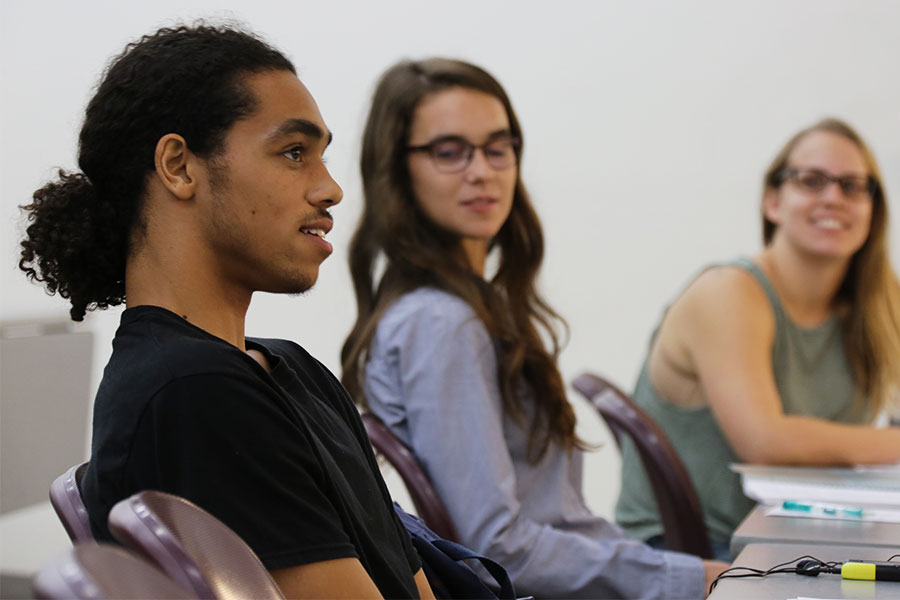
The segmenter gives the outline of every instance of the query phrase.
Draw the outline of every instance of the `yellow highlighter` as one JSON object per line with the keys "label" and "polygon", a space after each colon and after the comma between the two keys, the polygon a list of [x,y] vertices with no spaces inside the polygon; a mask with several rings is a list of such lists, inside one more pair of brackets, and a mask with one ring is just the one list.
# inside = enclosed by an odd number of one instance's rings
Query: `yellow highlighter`
{"label": "yellow highlighter", "polygon": [[845,579],[879,581],[900,581],[900,562],[855,561],[844,562],[841,568],[841,576]]}

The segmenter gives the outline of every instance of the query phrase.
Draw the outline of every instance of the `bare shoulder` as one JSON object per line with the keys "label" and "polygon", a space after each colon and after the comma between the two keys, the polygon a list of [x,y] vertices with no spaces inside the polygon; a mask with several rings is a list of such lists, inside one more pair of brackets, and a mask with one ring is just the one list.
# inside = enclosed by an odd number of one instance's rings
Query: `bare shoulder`
{"label": "bare shoulder", "polygon": [[688,285],[681,297],[692,302],[708,303],[715,303],[725,300],[755,296],[765,302],[765,293],[761,285],[751,273],[745,269],[734,265],[717,265],[704,270]]}
{"label": "bare shoulder", "polygon": [[721,361],[732,365],[746,362],[746,356],[764,355],[774,337],[774,315],[761,285],[750,272],[737,266],[723,265],[706,269],[690,282],[669,308],[660,326],[656,342],[650,353],[650,377],[659,392],[672,403],[682,406],[700,406],[708,403],[706,385],[701,385],[703,374],[712,364],[717,371],[722,367]]}
{"label": "bare shoulder", "polygon": [[771,309],[764,290],[761,285],[752,274],[745,269],[732,265],[722,265],[709,268],[700,273],[686,288],[672,306],[671,312],[680,314],[691,321],[713,319],[724,317],[731,319],[739,315],[744,320],[764,319],[771,316]]}
{"label": "bare shoulder", "polygon": [[744,339],[748,335],[764,340],[774,334],[774,315],[762,287],[752,274],[740,267],[729,265],[709,267],[692,280],[670,307],[660,328],[659,345],[664,352],[684,369],[690,370],[696,348],[718,338],[739,336]]}

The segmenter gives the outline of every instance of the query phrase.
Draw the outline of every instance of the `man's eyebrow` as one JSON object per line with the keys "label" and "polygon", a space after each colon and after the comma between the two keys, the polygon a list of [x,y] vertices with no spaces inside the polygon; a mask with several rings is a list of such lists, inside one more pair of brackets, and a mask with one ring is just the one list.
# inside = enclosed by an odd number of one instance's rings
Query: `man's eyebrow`
{"label": "man's eyebrow", "polygon": [[[297,118],[295,119],[289,119],[285,121],[274,131],[269,135],[269,139],[276,139],[283,136],[298,133],[318,139],[326,138],[326,132],[316,124],[306,119]],[[333,136],[331,132],[327,130],[327,140],[326,147],[331,143]]]}

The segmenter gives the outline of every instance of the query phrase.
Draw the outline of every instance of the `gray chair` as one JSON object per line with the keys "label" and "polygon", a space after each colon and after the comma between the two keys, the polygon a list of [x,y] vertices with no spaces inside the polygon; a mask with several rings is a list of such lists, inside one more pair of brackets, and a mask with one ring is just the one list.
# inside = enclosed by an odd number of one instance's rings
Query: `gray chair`
{"label": "gray chair", "polygon": [[192,599],[196,597],[151,565],[120,548],[105,544],[90,543],[77,545],[55,560],[41,568],[32,580],[34,595],[38,600],[94,600],[166,598],[171,599]]}
{"label": "gray chair", "polygon": [[80,489],[81,481],[89,463],[85,462],[70,468],[51,483],[49,494],[51,503],[70,539],[74,543],[82,543],[94,541],[89,519],[82,497]]}
{"label": "gray chair", "polygon": [[110,512],[108,522],[109,529],[113,536],[157,566],[173,580],[203,599],[231,599],[282,600],[283,596],[266,569],[249,546],[226,525],[200,507],[180,497],[157,491],[143,491],[117,503]]}
{"label": "gray chair", "polygon": [[634,443],[651,486],[660,513],[664,531],[663,535],[667,549],[689,553],[704,558],[712,558],[712,552],[699,500],[689,475],[677,453],[664,433],[650,416],[635,404],[627,394],[603,377],[590,373],[583,373],[572,382],[572,386],[584,396],[597,410],[609,427],[617,443],[621,448],[623,438],[628,438]]}

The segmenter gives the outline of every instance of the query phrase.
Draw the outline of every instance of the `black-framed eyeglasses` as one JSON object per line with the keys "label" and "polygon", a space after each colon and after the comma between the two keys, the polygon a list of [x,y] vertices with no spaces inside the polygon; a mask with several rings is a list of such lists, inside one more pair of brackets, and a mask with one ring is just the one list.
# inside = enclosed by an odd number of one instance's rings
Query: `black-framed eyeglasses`
{"label": "black-framed eyeglasses", "polygon": [[436,139],[427,144],[407,147],[407,152],[425,152],[430,156],[436,169],[440,172],[447,173],[455,173],[465,170],[471,162],[476,148],[482,151],[488,164],[495,170],[502,170],[517,164],[520,140],[513,136],[504,134],[493,137],[483,144],[477,146],[461,136],[444,136]]}
{"label": "black-framed eyeglasses", "polygon": [[832,183],[837,184],[846,198],[854,200],[870,199],[874,197],[877,186],[874,178],[854,175],[842,176],[834,176],[818,169],[806,169],[788,168],[779,172],[776,182],[780,184],[787,180],[794,182],[802,191],[812,194],[820,194]]}

